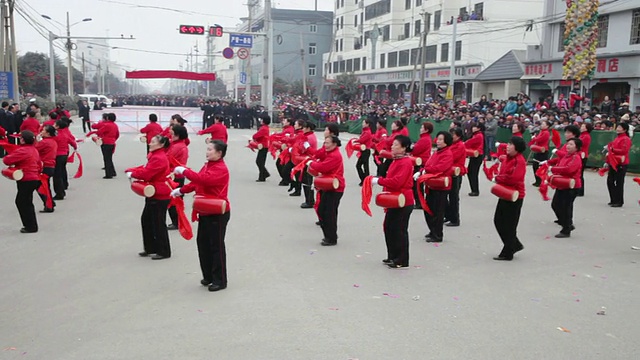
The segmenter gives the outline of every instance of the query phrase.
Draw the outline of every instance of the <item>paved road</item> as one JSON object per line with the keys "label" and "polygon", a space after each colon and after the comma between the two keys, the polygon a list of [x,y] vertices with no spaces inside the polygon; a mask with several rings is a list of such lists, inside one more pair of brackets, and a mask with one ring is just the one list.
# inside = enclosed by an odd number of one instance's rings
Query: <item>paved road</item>
{"label": "paved road", "polygon": [[[145,147],[126,133],[118,144],[115,161],[119,176],[113,180],[102,180],[100,150],[90,142],[80,148],[85,160],[85,177],[71,181],[68,199],[60,202],[55,214],[39,215],[40,233],[19,235],[19,220],[13,202],[16,187],[8,180],[0,179],[0,192],[5,200],[0,215],[0,359],[437,359],[633,359],[640,354],[639,268],[640,252],[629,248],[640,243],[640,189],[628,180],[625,208],[608,208],[605,181],[594,173],[587,174],[587,197],[576,200],[575,221],[577,229],[570,239],[554,239],[559,227],[555,226],[549,204],[529,187],[518,234],[526,247],[512,263],[491,261],[502,247],[492,223],[496,198],[488,193],[489,183],[483,180],[480,198],[462,197],[462,227],[446,230],[444,243],[436,247],[421,240],[427,231],[422,214],[414,211],[410,225],[411,267],[405,270],[389,270],[379,262],[386,255],[382,233],[383,212],[377,207],[370,219],[359,208],[360,198],[353,158],[346,163],[347,191],[339,211],[339,246],[326,249],[318,245],[322,236],[313,211],[299,209],[301,198],[290,198],[274,178],[258,185],[253,153],[244,147],[249,131],[231,130],[228,160],[232,178],[230,197],[233,209],[228,234],[229,289],[211,294],[201,285],[195,243],[171,233],[173,257],[165,261],[153,261],[136,256],[142,248],[139,218],[144,201],[130,191],[122,170],[145,162]],[[197,168],[204,162],[204,139],[196,138],[190,148],[190,166]],[[273,161],[269,160],[269,170],[275,175]],[[466,180],[461,193],[470,191]],[[605,315],[596,315],[605,306]]]}

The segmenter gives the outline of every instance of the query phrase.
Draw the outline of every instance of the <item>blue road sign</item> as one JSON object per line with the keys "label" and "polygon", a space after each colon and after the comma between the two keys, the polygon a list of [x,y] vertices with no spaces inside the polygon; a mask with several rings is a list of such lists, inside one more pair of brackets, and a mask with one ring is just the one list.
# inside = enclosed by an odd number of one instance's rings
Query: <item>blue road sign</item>
{"label": "blue road sign", "polygon": [[13,76],[12,72],[0,72],[0,99],[13,99],[14,95],[13,82]]}
{"label": "blue road sign", "polygon": [[253,37],[252,35],[230,34],[230,38],[229,45],[231,47],[252,48]]}
{"label": "blue road sign", "polygon": [[239,76],[239,82],[242,84],[246,84],[247,79],[247,75],[246,72],[241,72]]}

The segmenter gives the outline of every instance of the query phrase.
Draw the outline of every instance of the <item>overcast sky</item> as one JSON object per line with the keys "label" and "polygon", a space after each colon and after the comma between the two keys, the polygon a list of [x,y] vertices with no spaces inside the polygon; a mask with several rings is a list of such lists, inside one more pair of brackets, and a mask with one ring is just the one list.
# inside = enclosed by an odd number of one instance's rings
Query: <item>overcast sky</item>
{"label": "overcast sky", "polygon": [[[110,46],[143,50],[151,52],[145,52],[116,49],[111,51],[111,60],[129,66],[128,70],[139,69],[177,69],[179,63],[184,61],[186,55],[158,54],[154,52],[186,54],[198,38],[201,46],[205,46],[204,36],[186,35],[179,34],[177,29],[180,24],[206,25],[219,24],[226,28],[234,28],[239,22],[239,18],[248,16],[246,0],[61,0],[17,0],[17,6],[23,15],[16,13],[16,39],[19,55],[31,51],[49,53],[48,41],[33,28],[38,23],[56,33],[61,34],[66,30],[61,26],[41,17],[44,14],[61,23],[66,25],[66,12],[70,11],[70,20],[72,24],[86,18],[92,18],[91,22],[81,22],[71,27],[71,36],[82,36],[134,36],[136,40],[110,40]],[[314,0],[273,0],[274,6],[280,8],[303,9],[314,9]],[[319,10],[333,10],[333,0],[318,0]],[[59,56],[66,58],[61,49],[55,49]],[[161,7],[169,10],[156,9]],[[24,15],[30,20],[25,20]]]}

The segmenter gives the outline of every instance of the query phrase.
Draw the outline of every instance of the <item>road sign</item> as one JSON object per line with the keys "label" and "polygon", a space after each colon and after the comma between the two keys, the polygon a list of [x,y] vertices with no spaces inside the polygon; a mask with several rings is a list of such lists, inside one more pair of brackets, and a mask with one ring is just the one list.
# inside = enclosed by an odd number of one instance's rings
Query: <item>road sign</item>
{"label": "road sign", "polygon": [[222,53],[224,58],[228,59],[232,59],[234,55],[234,51],[232,48],[228,47],[224,49],[223,49]]}
{"label": "road sign", "polygon": [[453,87],[449,86],[447,89],[445,100],[453,100]]}
{"label": "road sign", "polygon": [[0,72],[0,99],[4,100],[7,99],[13,99],[14,94],[13,81],[13,72]]}
{"label": "road sign", "polygon": [[247,76],[246,72],[241,72],[239,76],[239,82],[242,84],[246,84],[247,80]]}
{"label": "road sign", "polygon": [[209,27],[209,36],[216,37],[222,37],[224,33],[223,31],[223,27],[218,25],[214,26]]}
{"label": "road sign", "polygon": [[194,25],[180,25],[179,30],[180,34],[184,34],[203,35],[205,32],[205,28],[204,26]]}
{"label": "road sign", "polygon": [[244,60],[248,58],[250,54],[248,49],[246,48],[239,48],[236,53],[239,59],[240,59]]}
{"label": "road sign", "polygon": [[252,48],[253,37],[252,35],[230,34],[230,39],[229,46],[232,47],[248,48]]}

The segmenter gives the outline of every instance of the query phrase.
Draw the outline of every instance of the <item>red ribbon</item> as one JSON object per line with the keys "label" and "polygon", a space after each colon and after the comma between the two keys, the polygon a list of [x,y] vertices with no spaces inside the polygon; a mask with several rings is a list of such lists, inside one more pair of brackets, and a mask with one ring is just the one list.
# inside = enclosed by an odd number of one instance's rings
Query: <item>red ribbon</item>
{"label": "red ribbon", "polygon": [[483,161],[483,170],[488,180],[491,181],[493,180],[495,176],[499,174],[499,169],[500,163],[498,162],[494,163],[491,167],[487,167],[487,163],[485,158]]}
{"label": "red ribbon", "polygon": [[422,185],[432,178],[440,177],[444,175],[441,173],[436,174],[432,174],[426,173],[428,174],[421,175],[417,180],[417,188],[421,205],[424,211],[426,211],[429,215],[433,216],[433,212],[429,207],[426,201],[426,197],[429,192],[429,187],[425,185],[424,188],[425,189],[423,192],[423,187]]}
{"label": "red ribbon", "polygon": [[278,157],[279,160],[281,165],[286,165],[291,159],[291,155],[287,148],[286,149],[282,151]]}
{"label": "red ribbon", "polygon": [[540,184],[539,189],[538,189],[544,201],[549,201],[550,199],[548,195],[548,189],[550,186],[548,181],[549,177],[548,173],[549,167],[548,163],[540,166],[536,172],[536,176],[537,176],[541,179],[541,183]]}
{"label": "red ribbon", "polygon": [[186,240],[191,240],[193,237],[193,230],[191,224],[188,219],[185,212],[185,208],[184,201],[182,197],[172,197],[170,202],[169,207],[175,206],[178,217],[178,229],[181,236]]}
{"label": "red ribbon", "polygon": [[362,209],[365,213],[371,217],[372,213],[370,207],[373,192],[372,189],[373,184],[372,183],[373,176],[368,176],[364,179],[361,191],[362,199],[361,205]]}
{"label": "red ribbon", "polygon": [[12,144],[10,143],[6,140],[0,140],[0,147],[4,148],[7,153],[10,153],[17,149],[20,146],[18,145]]}
{"label": "red ribbon", "polygon": [[75,151],[74,150],[74,155],[75,153],[78,159],[78,163],[79,163],[77,171],[73,178],[81,178],[83,175],[83,161],[81,155]]}
{"label": "red ribbon", "polygon": [[291,174],[291,179],[295,181],[295,174],[299,172],[300,173],[299,180],[300,181],[302,181],[306,164],[309,159],[309,157],[305,157],[303,161],[302,161],[292,169]]}
{"label": "red ribbon", "polygon": [[37,191],[39,193],[45,195],[45,206],[48,210],[53,208],[53,201],[51,191],[49,185],[49,180],[48,182],[49,176],[46,174],[42,173],[39,177],[41,182],[40,186]]}
{"label": "red ribbon", "polygon": [[347,143],[345,147],[346,154],[348,158],[351,158],[355,150],[353,143],[356,141],[356,138],[351,138]]}

